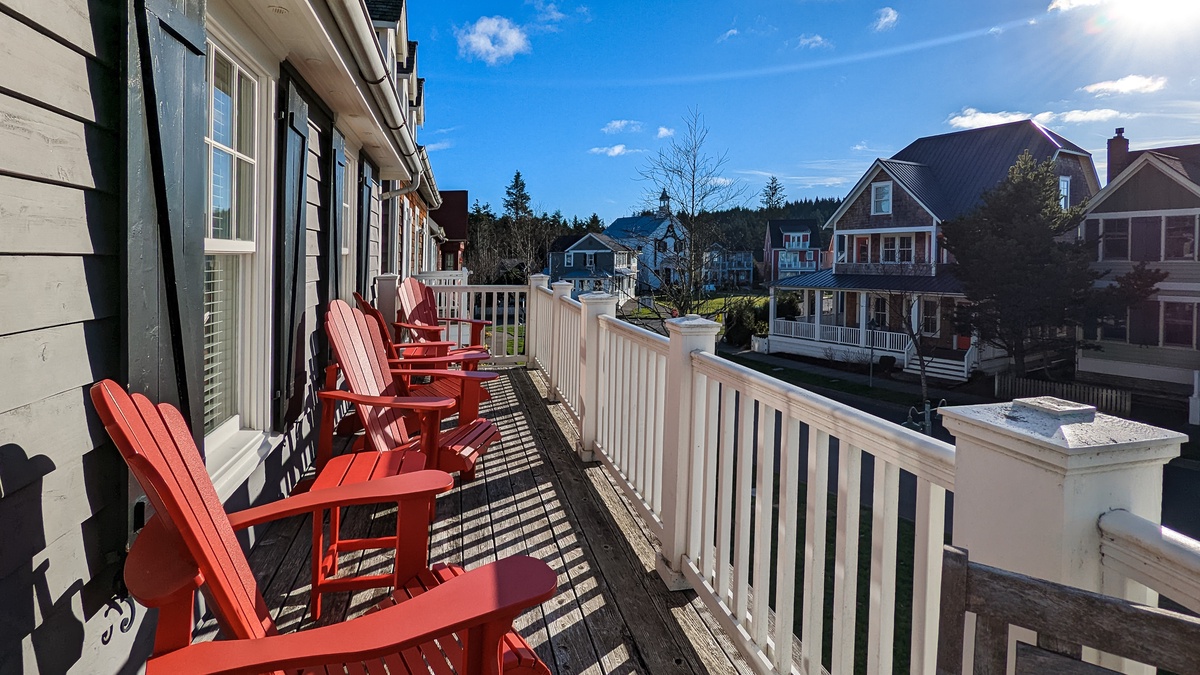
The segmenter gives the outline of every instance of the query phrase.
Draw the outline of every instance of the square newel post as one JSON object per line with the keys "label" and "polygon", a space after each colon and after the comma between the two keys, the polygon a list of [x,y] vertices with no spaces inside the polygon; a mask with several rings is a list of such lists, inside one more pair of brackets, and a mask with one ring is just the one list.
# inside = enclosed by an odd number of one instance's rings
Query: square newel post
{"label": "square newel post", "polygon": [[868,341],[872,339],[868,332],[869,314],[867,292],[858,292],[858,322],[860,333],[860,346],[868,347]]}
{"label": "square newel post", "polygon": [[[1051,397],[1037,397],[1007,403],[940,408],[945,426],[956,438],[953,543],[967,549],[973,561],[1138,602],[1153,604],[1155,594],[1102,570],[1098,518],[1107,511],[1121,508],[1156,523],[1160,523],[1163,464],[1179,454],[1183,434],[1099,413],[1094,407]],[[1101,665],[1120,667],[1106,658]]]}
{"label": "square newel post", "polygon": [[610,409],[599,400],[599,389],[601,353],[600,336],[600,316],[614,316],[616,312],[617,297],[606,293],[588,293],[578,297],[582,307],[582,319],[580,323],[580,434],[578,452],[580,459],[586,462],[595,461],[595,450],[599,417],[602,411],[606,412]]}
{"label": "square newel post", "polygon": [[384,274],[377,277],[375,283],[377,296],[375,300],[375,305],[387,321],[386,329],[393,340],[396,341],[395,328],[391,324],[398,319],[398,289],[401,279],[399,275],[393,274]]}
{"label": "square newel post", "polygon": [[698,351],[715,352],[716,338],[720,325],[693,314],[665,321],[670,341],[666,367],[666,391],[668,395],[664,405],[661,501],[661,514],[663,525],[662,547],[655,568],[671,590],[684,590],[690,586],[682,574],[682,560],[687,538],[687,528],[691,510],[697,506],[692,504],[691,463],[701,439],[693,438],[694,422],[693,418],[694,404],[692,353]]}
{"label": "square newel post", "polygon": [[768,334],[774,333],[774,324],[777,318],[776,295],[776,289],[773,285],[769,291],[769,321]]}
{"label": "square newel post", "polygon": [[529,275],[529,289],[526,304],[526,334],[525,338],[526,354],[526,369],[533,369],[538,368],[535,360],[538,356],[537,351],[538,337],[547,327],[543,322],[548,321],[549,317],[542,317],[537,313],[540,305],[540,293],[538,289],[547,287],[549,280],[549,276],[544,274]]}
{"label": "square newel post", "polygon": [[550,312],[550,331],[549,335],[550,365],[548,376],[548,401],[553,402],[559,401],[558,388],[559,376],[564,365],[562,361],[563,355],[557,344],[562,325],[560,320],[562,312],[561,304],[561,298],[569,295],[573,287],[572,282],[562,281],[551,283],[553,294]]}

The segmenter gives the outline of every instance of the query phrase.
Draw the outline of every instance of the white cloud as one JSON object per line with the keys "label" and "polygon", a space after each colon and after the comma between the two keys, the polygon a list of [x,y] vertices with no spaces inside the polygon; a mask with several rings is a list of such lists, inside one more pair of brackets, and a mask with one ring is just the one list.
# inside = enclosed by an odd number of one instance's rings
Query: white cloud
{"label": "white cloud", "polygon": [[1084,91],[1099,96],[1104,96],[1116,94],[1147,93],[1152,93],[1163,89],[1168,81],[1165,77],[1155,76],[1130,75],[1116,80],[1098,82],[1083,87]]}
{"label": "white cloud", "polygon": [[1000,35],[1004,33],[1004,28],[999,26],[994,26],[988,30],[988,35]]}
{"label": "white cloud", "polygon": [[952,127],[962,129],[972,129],[1032,118],[1029,113],[1019,112],[984,112],[974,108],[966,107],[959,113],[950,116],[948,122]]}
{"label": "white cloud", "polygon": [[674,136],[675,133],[675,129],[666,127],[660,126],[657,131],[656,138],[660,139]]}
{"label": "white cloud", "polygon": [[558,9],[556,3],[552,2],[545,2],[545,0],[527,0],[527,4],[533,5],[538,14],[537,21],[544,23],[555,23],[561,21],[566,18],[566,15]]}
{"label": "white cloud", "polygon": [[968,107],[958,113],[950,116],[947,121],[952,127],[960,129],[972,129],[1028,119],[1032,119],[1042,125],[1059,124],[1079,124],[1105,122],[1120,118],[1131,119],[1138,114],[1126,113],[1111,109],[1071,110],[1057,113],[1050,111],[1035,113],[1002,111],[994,112],[986,112]]}
{"label": "white cloud", "polygon": [[876,12],[876,19],[871,28],[876,32],[880,32],[890,30],[895,26],[899,19],[899,13],[894,9],[890,7],[884,7]]}
{"label": "white cloud", "polygon": [[454,146],[453,141],[447,140],[437,142],[424,146],[427,152],[433,152],[448,149]]}
{"label": "white cloud", "polygon": [[734,180],[726,177],[717,176],[710,179],[710,184],[715,186],[724,187],[734,184]]}
{"label": "white cloud", "polygon": [[1058,11],[1063,12],[1078,8],[1078,7],[1098,5],[1106,0],[1053,0],[1046,11]]}
{"label": "white cloud", "polygon": [[829,40],[818,34],[803,34],[797,38],[797,48],[808,48],[812,49],[823,48],[832,48],[833,44]]}
{"label": "white cloud", "polygon": [[617,145],[606,147],[594,147],[588,150],[589,154],[605,155],[609,157],[616,157],[628,154],[644,152],[645,150],[628,148],[625,144],[617,144]]}
{"label": "white cloud", "polygon": [[871,148],[866,140],[864,140],[854,145],[851,149],[854,151],[871,151]]}
{"label": "white cloud", "polygon": [[614,134],[627,132],[632,133],[640,132],[642,129],[642,122],[634,120],[617,119],[619,120],[612,120],[600,129],[604,134]]}
{"label": "white cloud", "polygon": [[531,48],[527,33],[524,29],[505,17],[495,16],[491,17],[481,17],[472,25],[462,28],[455,27],[455,32],[458,43],[460,56],[465,56],[470,59],[478,58],[489,65],[494,65],[510,61],[518,54],[530,53]]}
{"label": "white cloud", "polygon": [[739,34],[739,30],[735,28],[731,28],[717,38],[716,42],[723,42]]}

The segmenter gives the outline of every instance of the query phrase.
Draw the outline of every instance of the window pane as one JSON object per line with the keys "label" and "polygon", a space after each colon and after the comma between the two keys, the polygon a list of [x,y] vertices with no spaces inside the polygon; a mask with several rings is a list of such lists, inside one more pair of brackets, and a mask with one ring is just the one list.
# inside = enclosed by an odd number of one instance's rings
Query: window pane
{"label": "window pane", "polygon": [[255,101],[255,82],[243,73],[238,74],[238,87],[239,97],[237,109],[237,144],[236,149],[247,156],[254,157],[255,127],[256,112]]}
{"label": "window pane", "polygon": [[1166,222],[1165,260],[1193,260],[1195,256],[1195,216],[1168,216]]}
{"label": "window pane", "polygon": [[212,133],[211,139],[229,147],[233,147],[233,86],[234,70],[232,64],[219,54],[214,54],[214,77],[212,93],[213,101]]}
{"label": "window pane", "polygon": [[233,223],[234,235],[237,239],[246,240],[253,240],[254,206],[254,165],[239,159],[237,163],[237,181],[235,218]]}
{"label": "window pane", "polygon": [[1187,303],[1176,303],[1168,302],[1163,304],[1163,341],[1164,345],[1181,346],[1189,347],[1193,346],[1193,319],[1194,305]]}
{"label": "window pane", "polygon": [[236,409],[236,367],[238,320],[238,257],[222,256],[205,256],[204,305],[204,433],[208,433],[232,417]]}
{"label": "window pane", "polygon": [[213,147],[211,158],[212,197],[209,236],[213,238],[224,239],[234,239],[234,233],[232,209],[233,205],[233,190],[232,186],[234,166],[233,155]]}
{"label": "window pane", "polygon": [[1084,243],[1089,252],[1091,261],[1099,261],[1100,228],[1100,221],[1097,219],[1088,219],[1084,225]]}
{"label": "window pane", "polygon": [[1128,229],[1129,223],[1128,219],[1105,219],[1103,223],[1103,256],[1105,260],[1129,260],[1129,234]]}
{"label": "window pane", "polygon": [[1123,311],[1120,315],[1106,319],[1101,323],[1101,335],[1102,339],[1119,341],[1122,342],[1126,341],[1128,334],[1126,316]]}

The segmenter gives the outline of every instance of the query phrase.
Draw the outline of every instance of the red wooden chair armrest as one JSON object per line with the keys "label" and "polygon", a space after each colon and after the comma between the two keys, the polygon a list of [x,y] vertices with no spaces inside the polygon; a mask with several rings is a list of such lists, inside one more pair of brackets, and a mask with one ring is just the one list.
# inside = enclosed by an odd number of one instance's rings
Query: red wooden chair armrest
{"label": "red wooden chair armrest", "polygon": [[499,377],[499,373],[494,371],[436,370],[422,370],[400,369],[392,368],[392,374],[404,377],[423,377],[428,376],[436,378],[451,378],[481,382],[493,381]]}
{"label": "red wooden chair armrest", "polygon": [[478,649],[467,649],[465,674],[498,674],[500,670],[500,641],[518,614],[554,596],[557,578],[550,566],[531,557],[515,556],[477,568],[399,604],[343,623],[287,634],[252,640],[223,640],[197,643],[152,659],[148,663],[148,674],[245,673],[296,669],[339,662],[359,662],[383,657],[454,632],[469,630],[467,644],[477,641]]}
{"label": "red wooden chair armrest", "polygon": [[[453,398],[431,397],[397,397],[360,395],[345,391],[337,390],[318,390],[318,396],[325,399],[342,401],[371,406],[377,406],[408,409],[419,411],[441,411],[453,408],[456,403]],[[435,373],[440,371],[429,371]]]}
{"label": "red wooden chair armrest", "polygon": [[453,355],[422,357],[411,357],[400,359],[389,359],[389,365],[394,369],[400,369],[409,367],[425,365],[462,363],[467,361],[474,362],[484,361],[490,359],[490,354],[482,352],[467,352]]}
{"label": "red wooden chair armrest", "polygon": [[393,327],[400,328],[423,332],[435,332],[440,333],[446,330],[448,326],[421,324],[413,324],[402,322],[394,322]]}
{"label": "red wooden chair armrest", "polygon": [[469,323],[473,325],[489,326],[492,325],[492,321],[486,320],[479,320],[454,317],[439,317],[440,321],[464,323]]}
{"label": "red wooden chair armrest", "polygon": [[453,341],[425,341],[418,343],[394,343],[394,347],[402,351],[413,349],[433,348],[440,349],[450,349],[458,347],[458,343]]}
{"label": "red wooden chair armrest", "polygon": [[452,476],[442,471],[424,470],[416,472],[307,492],[275,502],[228,514],[230,522],[235,531],[290,516],[316,512],[328,508],[366,504],[400,503],[406,501],[432,498],[451,489],[454,483]]}

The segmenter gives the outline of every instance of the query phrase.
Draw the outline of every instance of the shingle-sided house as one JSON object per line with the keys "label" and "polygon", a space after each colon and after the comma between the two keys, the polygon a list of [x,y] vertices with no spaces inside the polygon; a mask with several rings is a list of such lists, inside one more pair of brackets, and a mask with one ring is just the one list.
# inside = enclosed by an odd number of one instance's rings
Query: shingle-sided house
{"label": "shingle-sided house", "polygon": [[86,396],[91,384],[106,377],[184,411],[221,498],[231,510],[276,499],[289,490],[312,457],[315,393],[328,358],[320,319],[329,301],[360,291],[372,298],[372,280],[411,258],[402,229],[423,227],[423,214],[441,204],[427,155],[415,140],[424,107],[402,3],[136,0],[132,2],[8,3],[0,19],[7,57],[0,109],[0,334],[0,358],[6,378],[0,402],[0,673],[135,673],[150,651],[155,623],[120,590],[119,578],[127,542],[145,517],[126,481],[127,471]]}
{"label": "shingle-sided house", "polygon": [[773,283],[781,279],[819,270],[822,266],[821,222],[816,219],[768,219],[763,251],[767,283]]}
{"label": "shingle-sided house", "polygon": [[[1131,151],[1121,128],[1108,143],[1108,183],[1090,203],[1080,234],[1091,243],[1096,269],[1107,271],[1109,280],[1144,262],[1170,275],[1146,301],[1128,309],[1128,314],[1105,322],[1085,337],[1098,340],[1099,350],[1081,350],[1078,355],[1078,378],[1110,385],[1151,391],[1183,398],[1194,395],[1196,373],[1200,368],[1200,340],[1197,336],[1198,305],[1200,301],[1200,261],[1197,257],[1197,229],[1200,218],[1200,144],[1153,148]],[[1200,409],[1193,410],[1192,423],[1200,423]]]}
{"label": "shingle-sided house", "polygon": [[548,255],[548,271],[551,282],[568,280],[573,284],[572,295],[590,292],[605,292],[618,296],[620,303],[636,298],[638,271],[637,250],[616,241],[603,234],[590,233],[583,235],[566,235],[559,237],[552,242]]}
{"label": "shingle-sided house", "polygon": [[769,343],[770,350],[843,360],[862,360],[892,355],[911,372],[917,368],[910,340],[901,323],[906,318],[932,352],[929,372],[945,379],[966,379],[974,369],[997,370],[1007,363],[996,351],[966,335],[957,335],[949,320],[955,305],[963,296],[953,273],[953,259],[939,244],[941,223],[967,213],[977,205],[984,192],[1000,183],[1022,152],[1029,151],[1036,161],[1054,160],[1060,171],[1060,189],[1064,203],[1077,204],[1099,191],[1098,181],[1090,153],[1032,120],[1028,120],[918,139],[888,159],[876,159],[825,226],[833,231],[833,267],[778,280],[773,293],[798,292],[803,306],[799,316],[773,318]]}

